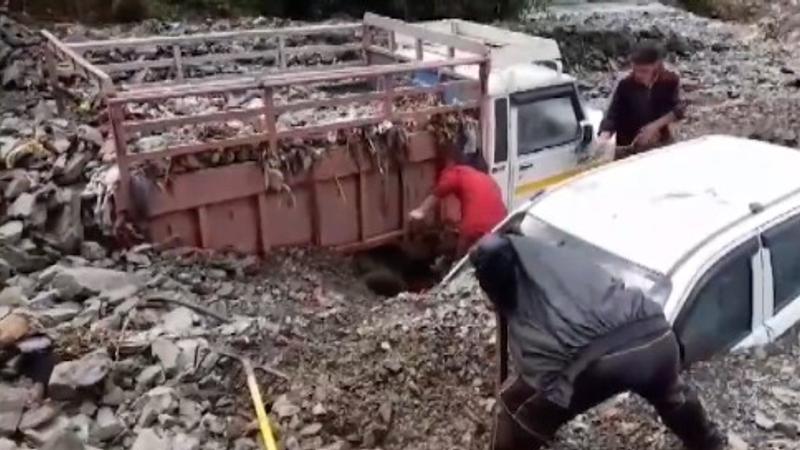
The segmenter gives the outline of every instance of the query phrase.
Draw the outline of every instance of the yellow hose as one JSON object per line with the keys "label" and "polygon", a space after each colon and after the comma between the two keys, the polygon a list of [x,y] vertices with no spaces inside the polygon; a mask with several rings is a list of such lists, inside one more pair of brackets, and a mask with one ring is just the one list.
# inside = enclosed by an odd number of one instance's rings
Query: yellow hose
{"label": "yellow hose", "polygon": [[241,357],[241,361],[244,366],[247,378],[247,382],[256,413],[257,418],[262,438],[267,450],[278,450],[269,419],[265,410],[264,405],[257,382],[256,383],[255,373],[249,361]]}

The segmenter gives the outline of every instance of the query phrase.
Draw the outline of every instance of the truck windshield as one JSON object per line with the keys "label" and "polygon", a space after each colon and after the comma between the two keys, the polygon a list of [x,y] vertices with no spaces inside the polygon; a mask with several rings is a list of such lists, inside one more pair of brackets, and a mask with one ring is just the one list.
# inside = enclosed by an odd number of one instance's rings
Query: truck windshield
{"label": "truck windshield", "polygon": [[604,268],[609,274],[619,279],[628,286],[639,288],[653,300],[664,306],[670,291],[670,284],[668,278],[657,272],[647,269],[565,232],[533,215],[528,212],[519,227],[522,234],[565,246],[585,255],[586,258]]}

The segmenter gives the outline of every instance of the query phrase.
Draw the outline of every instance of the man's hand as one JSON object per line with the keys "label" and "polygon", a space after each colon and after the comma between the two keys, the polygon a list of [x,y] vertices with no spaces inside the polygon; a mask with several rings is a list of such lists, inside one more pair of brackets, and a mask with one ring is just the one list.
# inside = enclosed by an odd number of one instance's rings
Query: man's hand
{"label": "man's hand", "polygon": [[413,221],[420,221],[424,220],[426,216],[426,212],[424,209],[420,208],[416,208],[409,213],[409,219]]}
{"label": "man's hand", "polygon": [[654,123],[652,123],[643,127],[633,141],[632,145],[636,147],[649,147],[657,144],[659,138],[660,130],[661,129],[659,125]]}

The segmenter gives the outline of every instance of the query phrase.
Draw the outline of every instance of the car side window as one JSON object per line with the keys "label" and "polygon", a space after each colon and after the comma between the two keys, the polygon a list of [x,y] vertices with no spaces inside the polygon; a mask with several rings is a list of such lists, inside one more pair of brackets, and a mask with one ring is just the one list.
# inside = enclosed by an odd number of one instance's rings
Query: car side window
{"label": "car side window", "polygon": [[753,304],[753,276],[751,260],[758,248],[757,242],[753,241],[729,254],[721,260],[703,277],[693,290],[675,323],[675,329],[684,351],[684,363],[690,363],[706,359],[716,354],[728,350],[751,332]]}
{"label": "car side window", "polygon": [[772,268],[774,296],[773,314],[776,314],[793,300],[800,297],[800,217],[796,217],[763,233],[764,245],[769,249]]}
{"label": "car side window", "polygon": [[580,120],[576,111],[574,95],[569,94],[532,101],[518,106],[518,154],[523,155],[537,152],[544,149],[569,143],[579,138],[580,134]]}
{"label": "car side window", "polygon": [[496,100],[494,105],[495,127],[495,146],[494,163],[500,163],[505,162],[508,158],[508,99],[504,98]]}

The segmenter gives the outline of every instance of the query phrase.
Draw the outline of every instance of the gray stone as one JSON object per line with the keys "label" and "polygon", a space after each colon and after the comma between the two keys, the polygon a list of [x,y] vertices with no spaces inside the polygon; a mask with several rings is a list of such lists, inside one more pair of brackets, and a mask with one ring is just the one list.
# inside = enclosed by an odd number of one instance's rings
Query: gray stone
{"label": "gray stone", "polygon": [[202,417],[204,410],[200,403],[188,399],[182,398],[179,403],[179,413],[186,429],[190,429],[195,428],[199,423]]}
{"label": "gray stone", "polygon": [[157,382],[163,375],[162,369],[160,365],[152,365],[142,370],[137,377],[137,385],[143,387],[147,387],[151,386]]}
{"label": "gray stone", "polygon": [[96,298],[92,298],[83,303],[83,308],[78,315],[72,322],[72,325],[76,327],[83,327],[92,323],[96,323],[100,318],[100,313],[102,306],[102,302]]}
{"label": "gray stone", "polygon": [[25,436],[26,440],[37,446],[40,446],[52,440],[63,432],[71,429],[72,423],[65,417],[60,415],[54,420],[42,427],[22,430],[22,434]]}
{"label": "gray stone", "polygon": [[47,327],[53,327],[65,322],[69,321],[76,317],[81,311],[81,306],[75,303],[68,302],[56,307],[40,311],[37,311],[37,317],[41,320],[43,325]]}
{"label": "gray stone", "polygon": [[321,423],[313,423],[303,427],[300,431],[300,435],[306,437],[313,436],[317,435],[321,431],[323,427]]}
{"label": "gray stone", "polygon": [[31,394],[27,389],[8,386],[0,386],[0,436],[8,437],[14,435],[17,430],[21,420],[25,406]]}
{"label": "gray stone", "polygon": [[48,391],[52,398],[58,400],[71,400],[77,397],[81,389],[88,388],[96,385],[102,381],[109,372],[113,364],[108,354],[104,351],[97,351],[84,357],[79,360],[66,362],[56,365],[51,375]]}
{"label": "gray stone", "polygon": [[9,263],[4,260],[0,258],[0,284],[4,284],[12,277],[13,273],[13,269]]}
{"label": "gray stone", "polygon": [[92,154],[88,152],[76,152],[68,159],[62,171],[58,174],[57,179],[60,184],[65,185],[72,184],[80,180],[87,165],[92,159]]}
{"label": "gray stone", "polygon": [[281,418],[288,418],[297,415],[300,411],[299,407],[291,403],[285,395],[281,395],[275,402],[272,407],[272,411],[276,414]]}
{"label": "gray stone", "polygon": [[5,67],[2,79],[3,87],[11,87],[22,88],[24,84],[23,69],[23,65],[21,59],[17,59]]}
{"label": "gray stone", "polygon": [[141,281],[133,275],[123,272],[108,269],[88,267],[80,267],[76,268],[60,268],[52,281],[52,285],[60,294],[64,300],[71,300],[84,298],[90,295],[98,295],[102,298],[113,299],[130,297],[138,291],[141,285]]}
{"label": "gray stone", "polygon": [[29,219],[33,216],[36,203],[36,197],[29,193],[23,193],[10,205],[6,213],[8,217],[24,219]]}
{"label": "gray stone", "polygon": [[775,422],[760,411],[755,413],[755,425],[764,430],[769,431],[773,430],[775,426]]}
{"label": "gray stone", "polygon": [[4,193],[5,198],[8,200],[13,200],[17,198],[22,194],[26,192],[31,189],[32,185],[30,178],[24,173],[20,173],[20,174],[14,177],[6,186]]}
{"label": "gray stone", "polygon": [[181,349],[173,342],[164,338],[159,338],[152,343],[151,348],[151,352],[159,361],[163,369],[167,375],[173,374],[180,369],[179,365],[179,361],[181,354]]}
{"label": "gray stone", "polygon": [[21,240],[24,230],[24,224],[22,221],[12,220],[0,226],[0,243],[12,245],[17,243]]}
{"label": "gray stone", "polygon": [[74,432],[82,442],[88,442],[90,434],[90,430],[93,424],[92,419],[88,416],[84,414],[79,414],[70,418],[71,425],[70,430]]}
{"label": "gray stone", "polygon": [[178,365],[181,371],[191,370],[197,367],[198,359],[205,350],[209,349],[209,344],[205,339],[199,338],[194,339],[187,339],[177,342],[178,347],[180,348],[181,352],[178,362]]}
{"label": "gray stone", "polygon": [[45,269],[52,263],[52,256],[48,256],[32,254],[28,249],[24,248],[25,242],[24,240],[17,245],[12,245],[0,243],[0,258],[5,260],[13,268],[15,272],[26,274]]}
{"label": "gray stone", "polygon": [[189,309],[184,307],[180,307],[171,311],[163,316],[162,321],[162,326],[166,332],[176,335],[180,335],[188,331],[193,327],[195,316],[194,312]]}
{"label": "gray stone", "polygon": [[63,189],[57,192],[58,196],[64,198],[59,202],[61,205],[57,210],[52,212],[48,218],[47,234],[50,241],[54,246],[63,252],[68,253],[77,252],[84,235],[84,231],[81,214],[81,193],[76,189]]}
{"label": "gray stone", "polygon": [[781,420],[775,423],[774,430],[781,433],[790,439],[796,439],[800,430],[797,423],[790,421]]}
{"label": "gray stone", "polygon": [[0,438],[0,450],[17,450],[18,448],[15,442],[5,438]]}
{"label": "gray stone", "polygon": [[172,450],[200,450],[201,448],[200,440],[198,438],[182,433],[178,433],[173,439],[172,446]]}
{"label": "gray stone", "polygon": [[105,407],[98,409],[96,420],[91,432],[92,439],[102,442],[108,441],[114,438],[123,432],[125,428],[112,409]]}
{"label": "gray stone", "polygon": [[202,418],[201,422],[205,429],[206,429],[213,434],[218,435],[223,435],[226,428],[226,424],[225,420],[211,413],[207,413]]}
{"label": "gray stone", "polygon": [[93,261],[100,260],[106,258],[107,254],[106,250],[99,243],[91,241],[84,241],[81,245],[81,255],[88,260]]}
{"label": "gray stone", "polygon": [[106,392],[101,401],[101,405],[114,406],[119,406],[124,402],[126,398],[125,391],[121,388],[114,384],[109,382],[106,388]]}
{"label": "gray stone", "polygon": [[28,300],[24,294],[22,288],[17,286],[11,286],[13,287],[8,287],[0,291],[0,306],[24,306],[28,304]]}
{"label": "gray stone", "polygon": [[130,450],[171,450],[170,440],[157,434],[153,429],[147,428],[139,431],[133,444]]}
{"label": "gray stone", "polygon": [[38,428],[50,422],[60,414],[61,409],[51,404],[46,404],[38,408],[26,411],[22,417],[18,429],[23,430]]}
{"label": "gray stone", "polygon": [[247,438],[238,438],[234,443],[233,450],[258,450],[258,446],[254,440]]}
{"label": "gray stone", "polygon": [[749,446],[739,435],[733,432],[728,432],[728,450],[748,450]]}
{"label": "gray stone", "polygon": [[77,434],[71,431],[63,431],[50,438],[41,448],[41,450],[85,450],[85,445],[77,435]]}

